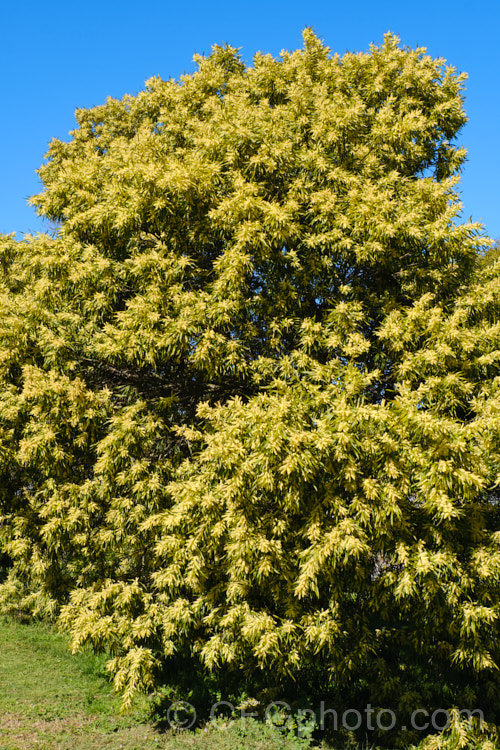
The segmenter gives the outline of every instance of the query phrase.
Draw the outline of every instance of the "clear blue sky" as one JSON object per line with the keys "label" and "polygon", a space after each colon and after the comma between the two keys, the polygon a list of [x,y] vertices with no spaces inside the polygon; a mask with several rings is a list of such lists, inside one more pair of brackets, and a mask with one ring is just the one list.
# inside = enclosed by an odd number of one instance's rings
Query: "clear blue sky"
{"label": "clear blue sky", "polygon": [[0,120],[1,171],[0,188],[0,232],[36,232],[44,229],[43,223],[26,204],[26,198],[40,189],[35,171],[42,162],[52,136],[66,139],[74,124],[74,109],[101,104],[108,95],[118,97],[141,90],[145,80],[155,74],[168,79],[193,70],[192,55],[196,52],[208,52],[213,44],[228,42],[241,48],[247,62],[257,50],[278,55],[282,49],[294,49],[302,45],[301,29],[312,25],[334,52],[366,50],[370,42],[380,43],[386,31],[396,32],[407,46],[425,45],[432,56],[444,56],[451,65],[469,74],[466,104],[469,122],[460,136],[469,154],[461,184],[464,217],[482,222],[490,236],[500,238],[498,177],[500,173],[500,0],[442,2],[433,0],[405,4],[404,0],[343,2],[310,0],[255,0],[251,2],[159,2],[155,0],[145,3],[105,0],[70,3],[59,0],[27,0],[23,2],[5,2],[1,11],[0,77],[2,112]]}

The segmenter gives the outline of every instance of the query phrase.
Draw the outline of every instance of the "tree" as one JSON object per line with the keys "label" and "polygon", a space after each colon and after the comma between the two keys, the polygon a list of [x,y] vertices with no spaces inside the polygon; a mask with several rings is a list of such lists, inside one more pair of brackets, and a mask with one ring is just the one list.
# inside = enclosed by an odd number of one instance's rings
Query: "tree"
{"label": "tree", "polygon": [[53,141],[40,173],[44,189],[33,201],[40,214],[59,224],[57,235],[2,240],[0,351],[1,541],[12,568],[1,589],[0,602],[55,615],[72,634],[75,649],[86,644],[112,650],[111,670],[126,703],[136,689],[151,686],[174,658],[198,660],[207,670],[243,668],[254,679],[303,680],[321,660],[323,677],[336,690],[348,685],[351,697],[407,707],[458,696],[470,703],[498,693],[499,515],[494,488],[499,476],[499,265],[480,262],[488,241],[475,224],[461,223],[457,184],[466,151],[453,142],[465,121],[462,92],[464,77],[420,49],[405,49],[392,34],[365,54],[334,55],[310,30],[304,31],[304,48],[276,59],[259,53],[247,67],[234,47],[217,47],[180,81],[149,80],[143,93],[78,113],[70,142]]}

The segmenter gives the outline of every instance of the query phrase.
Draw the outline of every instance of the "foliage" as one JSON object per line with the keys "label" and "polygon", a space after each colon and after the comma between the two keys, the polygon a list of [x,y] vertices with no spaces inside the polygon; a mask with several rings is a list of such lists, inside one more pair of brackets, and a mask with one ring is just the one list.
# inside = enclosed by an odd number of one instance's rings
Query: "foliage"
{"label": "foliage", "polygon": [[500,590],[499,435],[500,279],[498,263],[480,260],[490,243],[475,224],[461,223],[457,184],[466,151],[453,142],[464,122],[463,76],[419,50],[404,49],[392,34],[367,53],[335,55],[309,30],[304,31],[304,48],[276,59],[259,53],[247,67],[234,47],[217,47],[180,81],[149,80],[141,94],[79,112],[70,142],[53,141],[40,174],[45,189],[32,200],[41,214],[60,224],[54,237],[2,238],[0,254],[0,542],[12,568],[0,591],[0,604],[57,616],[78,649],[88,644],[113,654],[108,666],[127,706],[136,690],[152,688],[176,660],[215,673],[236,673],[265,692],[299,684],[340,695],[353,706],[367,699],[405,714],[422,705],[498,705],[498,607]]}
{"label": "foliage", "polygon": [[494,727],[482,725],[478,720],[471,719],[467,720],[461,719],[457,711],[451,718],[450,727],[439,734],[429,736],[418,745],[418,750],[495,750],[498,746],[498,730]]}

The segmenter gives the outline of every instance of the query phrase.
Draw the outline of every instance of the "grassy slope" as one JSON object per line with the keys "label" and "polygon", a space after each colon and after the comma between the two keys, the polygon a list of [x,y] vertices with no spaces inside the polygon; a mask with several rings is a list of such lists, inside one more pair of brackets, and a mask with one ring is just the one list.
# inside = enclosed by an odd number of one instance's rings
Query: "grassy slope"
{"label": "grassy slope", "polygon": [[42,748],[46,750],[74,750],[100,748],[128,750],[166,747],[166,740],[145,723],[145,707],[139,707],[130,715],[126,717],[118,715],[119,701],[102,675],[102,660],[87,654],[73,656],[68,652],[66,639],[47,627],[37,624],[26,625],[0,619],[0,750],[23,750],[27,748]]}

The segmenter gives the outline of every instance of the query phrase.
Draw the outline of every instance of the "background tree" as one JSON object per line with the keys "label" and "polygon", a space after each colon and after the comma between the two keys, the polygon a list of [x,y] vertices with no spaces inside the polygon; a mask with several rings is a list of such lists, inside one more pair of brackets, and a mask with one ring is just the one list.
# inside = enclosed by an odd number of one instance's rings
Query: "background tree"
{"label": "background tree", "polygon": [[409,707],[459,699],[470,704],[498,693],[498,508],[492,490],[498,479],[499,266],[482,266],[480,258],[488,243],[476,225],[461,222],[456,185],[466,152],[453,141],[465,121],[462,96],[464,77],[418,50],[403,49],[392,34],[363,54],[334,55],[310,30],[304,31],[304,49],[275,58],[259,53],[247,67],[234,47],[217,47],[179,82],[151,79],[139,95],[79,112],[70,142],[53,141],[40,174],[45,189],[32,200],[41,214],[61,225],[55,238],[2,239],[0,347],[1,538],[12,568],[0,591],[2,603],[58,615],[79,648],[85,643],[114,652],[110,667],[127,703],[134,690],[152,685],[179,655],[209,670],[243,669],[253,681],[319,680],[333,690],[350,689],[349,699]]}

